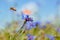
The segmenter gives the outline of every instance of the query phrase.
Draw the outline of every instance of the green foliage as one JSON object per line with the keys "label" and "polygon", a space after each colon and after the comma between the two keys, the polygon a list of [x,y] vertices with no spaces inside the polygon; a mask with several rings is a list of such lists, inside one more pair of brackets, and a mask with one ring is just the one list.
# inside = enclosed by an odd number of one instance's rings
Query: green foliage
{"label": "green foliage", "polygon": [[[30,30],[24,30],[24,31],[23,30],[19,30],[19,32],[13,32],[16,31],[16,29],[14,29],[14,26],[11,26],[11,27],[13,30],[10,32],[8,30],[11,30],[10,28],[6,28],[6,29],[4,29],[4,31],[0,32],[0,35],[1,35],[0,37],[0,40],[4,40],[2,39],[2,36],[5,40],[27,40],[27,34],[29,33],[29,34],[36,36],[36,40],[39,40],[40,37],[41,37],[40,31],[43,30],[45,32],[45,34],[50,34],[54,36],[57,36],[60,35],[59,33],[57,33],[57,31],[52,26],[47,26],[47,28],[46,29],[40,29],[38,26],[37,27]],[[56,40],[60,40],[60,36],[59,37],[55,37]],[[45,37],[46,40],[49,40],[49,38]],[[2,32],[4,32],[2,33]],[[13,24],[12,24],[13,25]],[[23,31],[23,32],[22,32]],[[2,34],[2,35],[1,34]]]}

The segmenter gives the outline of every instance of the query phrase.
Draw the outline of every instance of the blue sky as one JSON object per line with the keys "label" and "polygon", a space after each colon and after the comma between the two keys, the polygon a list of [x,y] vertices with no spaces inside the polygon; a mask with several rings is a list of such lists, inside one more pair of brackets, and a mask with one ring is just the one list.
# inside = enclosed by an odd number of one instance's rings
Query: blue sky
{"label": "blue sky", "polygon": [[[11,13],[14,13],[9,10],[10,7],[15,5],[15,1],[17,3],[16,7],[18,11],[19,10],[25,5],[31,2],[38,3],[36,4],[41,5],[37,8],[39,8],[38,14],[36,16],[35,14],[31,16],[35,16],[37,19],[37,16],[40,20],[44,21],[49,19],[49,18],[53,19],[56,12],[56,7],[57,5],[56,4],[57,0],[0,0],[0,28],[4,28],[6,22],[11,22],[12,20],[12,16],[13,14]],[[16,15],[15,14],[15,16],[16,16]],[[47,19],[47,17],[48,17],[48,18]],[[17,18],[16,17],[16,19],[17,19]]]}

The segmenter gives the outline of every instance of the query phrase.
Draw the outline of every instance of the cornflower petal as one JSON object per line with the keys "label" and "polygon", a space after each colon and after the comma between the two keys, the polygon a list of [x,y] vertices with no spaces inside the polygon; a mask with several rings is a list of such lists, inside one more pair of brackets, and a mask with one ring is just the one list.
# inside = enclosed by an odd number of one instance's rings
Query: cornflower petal
{"label": "cornflower petal", "polygon": [[60,28],[57,28],[57,32],[60,33]]}
{"label": "cornflower petal", "polygon": [[55,40],[54,36],[50,35],[47,34],[46,37],[47,37],[51,40]]}
{"label": "cornflower petal", "polygon": [[35,36],[34,36],[30,34],[26,35],[28,36],[28,39],[26,40],[35,40]]}
{"label": "cornflower petal", "polygon": [[32,26],[30,25],[31,23],[29,20],[26,24],[26,29],[30,30],[31,28],[32,30]]}

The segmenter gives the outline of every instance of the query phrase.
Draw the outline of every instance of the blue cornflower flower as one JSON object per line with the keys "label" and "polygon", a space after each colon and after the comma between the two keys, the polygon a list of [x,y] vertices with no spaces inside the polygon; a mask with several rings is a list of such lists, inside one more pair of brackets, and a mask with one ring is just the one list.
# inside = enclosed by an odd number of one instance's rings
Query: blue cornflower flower
{"label": "blue cornflower flower", "polygon": [[26,29],[31,30],[29,29],[35,28],[35,24],[33,22],[29,21],[27,21],[26,24]]}
{"label": "blue cornflower flower", "polygon": [[22,19],[25,19],[27,17],[24,13],[23,15],[23,11],[21,14],[22,15]]}
{"label": "blue cornflower flower", "polygon": [[28,16],[30,15],[26,15],[22,13],[22,19],[26,20],[27,21],[33,21],[33,19]]}
{"label": "blue cornflower flower", "polygon": [[60,28],[57,28],[57,32],[60,33]]}
{"label": "blue cornflower flower", "polygon": [[31,30],[29,29],[36,28],[37,24],[39,27],[40,23],[39,22],[35,22],[27,21],[26,24],[26,29]]}
{"label": "blue cornflower flower", "polygon": [[33,21],[31,24],[30,22],[30,26],[33,28],[35,28],[36,27]]}
{"label": "blue cornflower flower", "polygon": [[30,25],[31,22],[29,21],[27,22],[26,22],[25,26],[26,24],[26,29],[30,30],[32,27]]}
{"label": "blue cornflower flower", "polygon": [[47,37],[51,40],[55,40],[55,37],[51,35],[47,34],[46,37]]}
{"label": "blue cornflower flower", "polygon": [[46,25],[39,25],[40,30],[41,29],[45,29],[46,27]]}
{"label": "blue cornflower flower", "polygon": [[21,28],[23,28],[25,25],[26,23],[26,28],[29,29],[33,28],[32,27],[31,28],[29,24],[31,23],[29,21],[33,22],[31,21],[33,21],[32,18],[29,17],[29,15],[26,15],[22,13],[22,19],[24,19],[24,22]]}
{"label": "blue cornflower flower", "polygon": [[35,26],[41,26],[42,23],[40,21],[36,21],[35,24]]}
{"label": "blue cornflower flower", "polygon": [[33,21],[32,18],[25,18],[26,21]]}
{"label": "blue cornflower flower", "polygon": [[38,22],[35,22],[35,26],[38,26],[40,28],[46,28],[45,24],[43,27],[42,24],[40,21],[36,21]]}
{"label": "blue cornflower flower", "polygon": [[30,34],[26,35],[28,36],[28,39],[26,40],[35,40],[35,36],[34,36]]}
{"label": "blue cornflower flower", "polygon": [[[31,28],[36,28],[37,24],[38,26],[41,24],[39,22],[31,22],[29,21],[28,23],[29,23],[29,25]],[[30,22],[30,23],[29,22]]]}
{"label": "blue cornflower flower", "polygon": [[46,27],[46,25],[42,25],[44,26],[41,28],[45,29]]}
{"label": "blue cornflower flower", "polygon": [[36,26],[40,24],[39,22],[35,22],[35,24]]}
{"label": "blue cornflower flower", "polygon": [[51,22],[50,21],[46,21],[46,24],[50,24]]}

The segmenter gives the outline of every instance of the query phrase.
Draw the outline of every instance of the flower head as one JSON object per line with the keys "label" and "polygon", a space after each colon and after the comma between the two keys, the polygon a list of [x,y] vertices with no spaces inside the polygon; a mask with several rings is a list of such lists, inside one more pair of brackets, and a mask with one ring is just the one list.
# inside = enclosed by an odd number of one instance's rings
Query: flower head
{"label": "flower head", "polygon": [[48,21],[47,20],[46,24],[50,24],[52,22]]}
{"label": "flower head", "polygon": [[35,36],[34,36],[30,34],[26,35],[28,36],[28,40],[35,40]]}
{"label": "flower head", "polygon": [[37,22],[27,21],[26,25],[26,29],[31,30],[29,29],[36,28],[36,26],[40,26],[40,22]]}
{"label": "flower head", "polygon": [[60,28],[57,28],[57,32],[60,33]]}
{"label": "flower head", "polygon": [[41,28],[45,29],[46,27],[46,25],[42,25],[44,26]]}
{"label": "flower head", "polygon": [[33,22],[29,21],[27,21],[26,24],[26,29],[30,30],[31,29],[32,29],[34,25],[33,26]]}
{"label": "flower head", "polygon": [[48,35],[47,33],[46,37],[47,37],[51,40],[55,40],[54,36],[52,35]]}
{"label": "flower head", "polygon": [[22,13],[22,19],[26,20],[27,21],[32,21],[34,20],[30,17],[28,16],[30,15],[26,15]]}
{"label": "flower head", "polygon": [[40,23],[39,22],[35,22],[35,24],[37,27]]}

